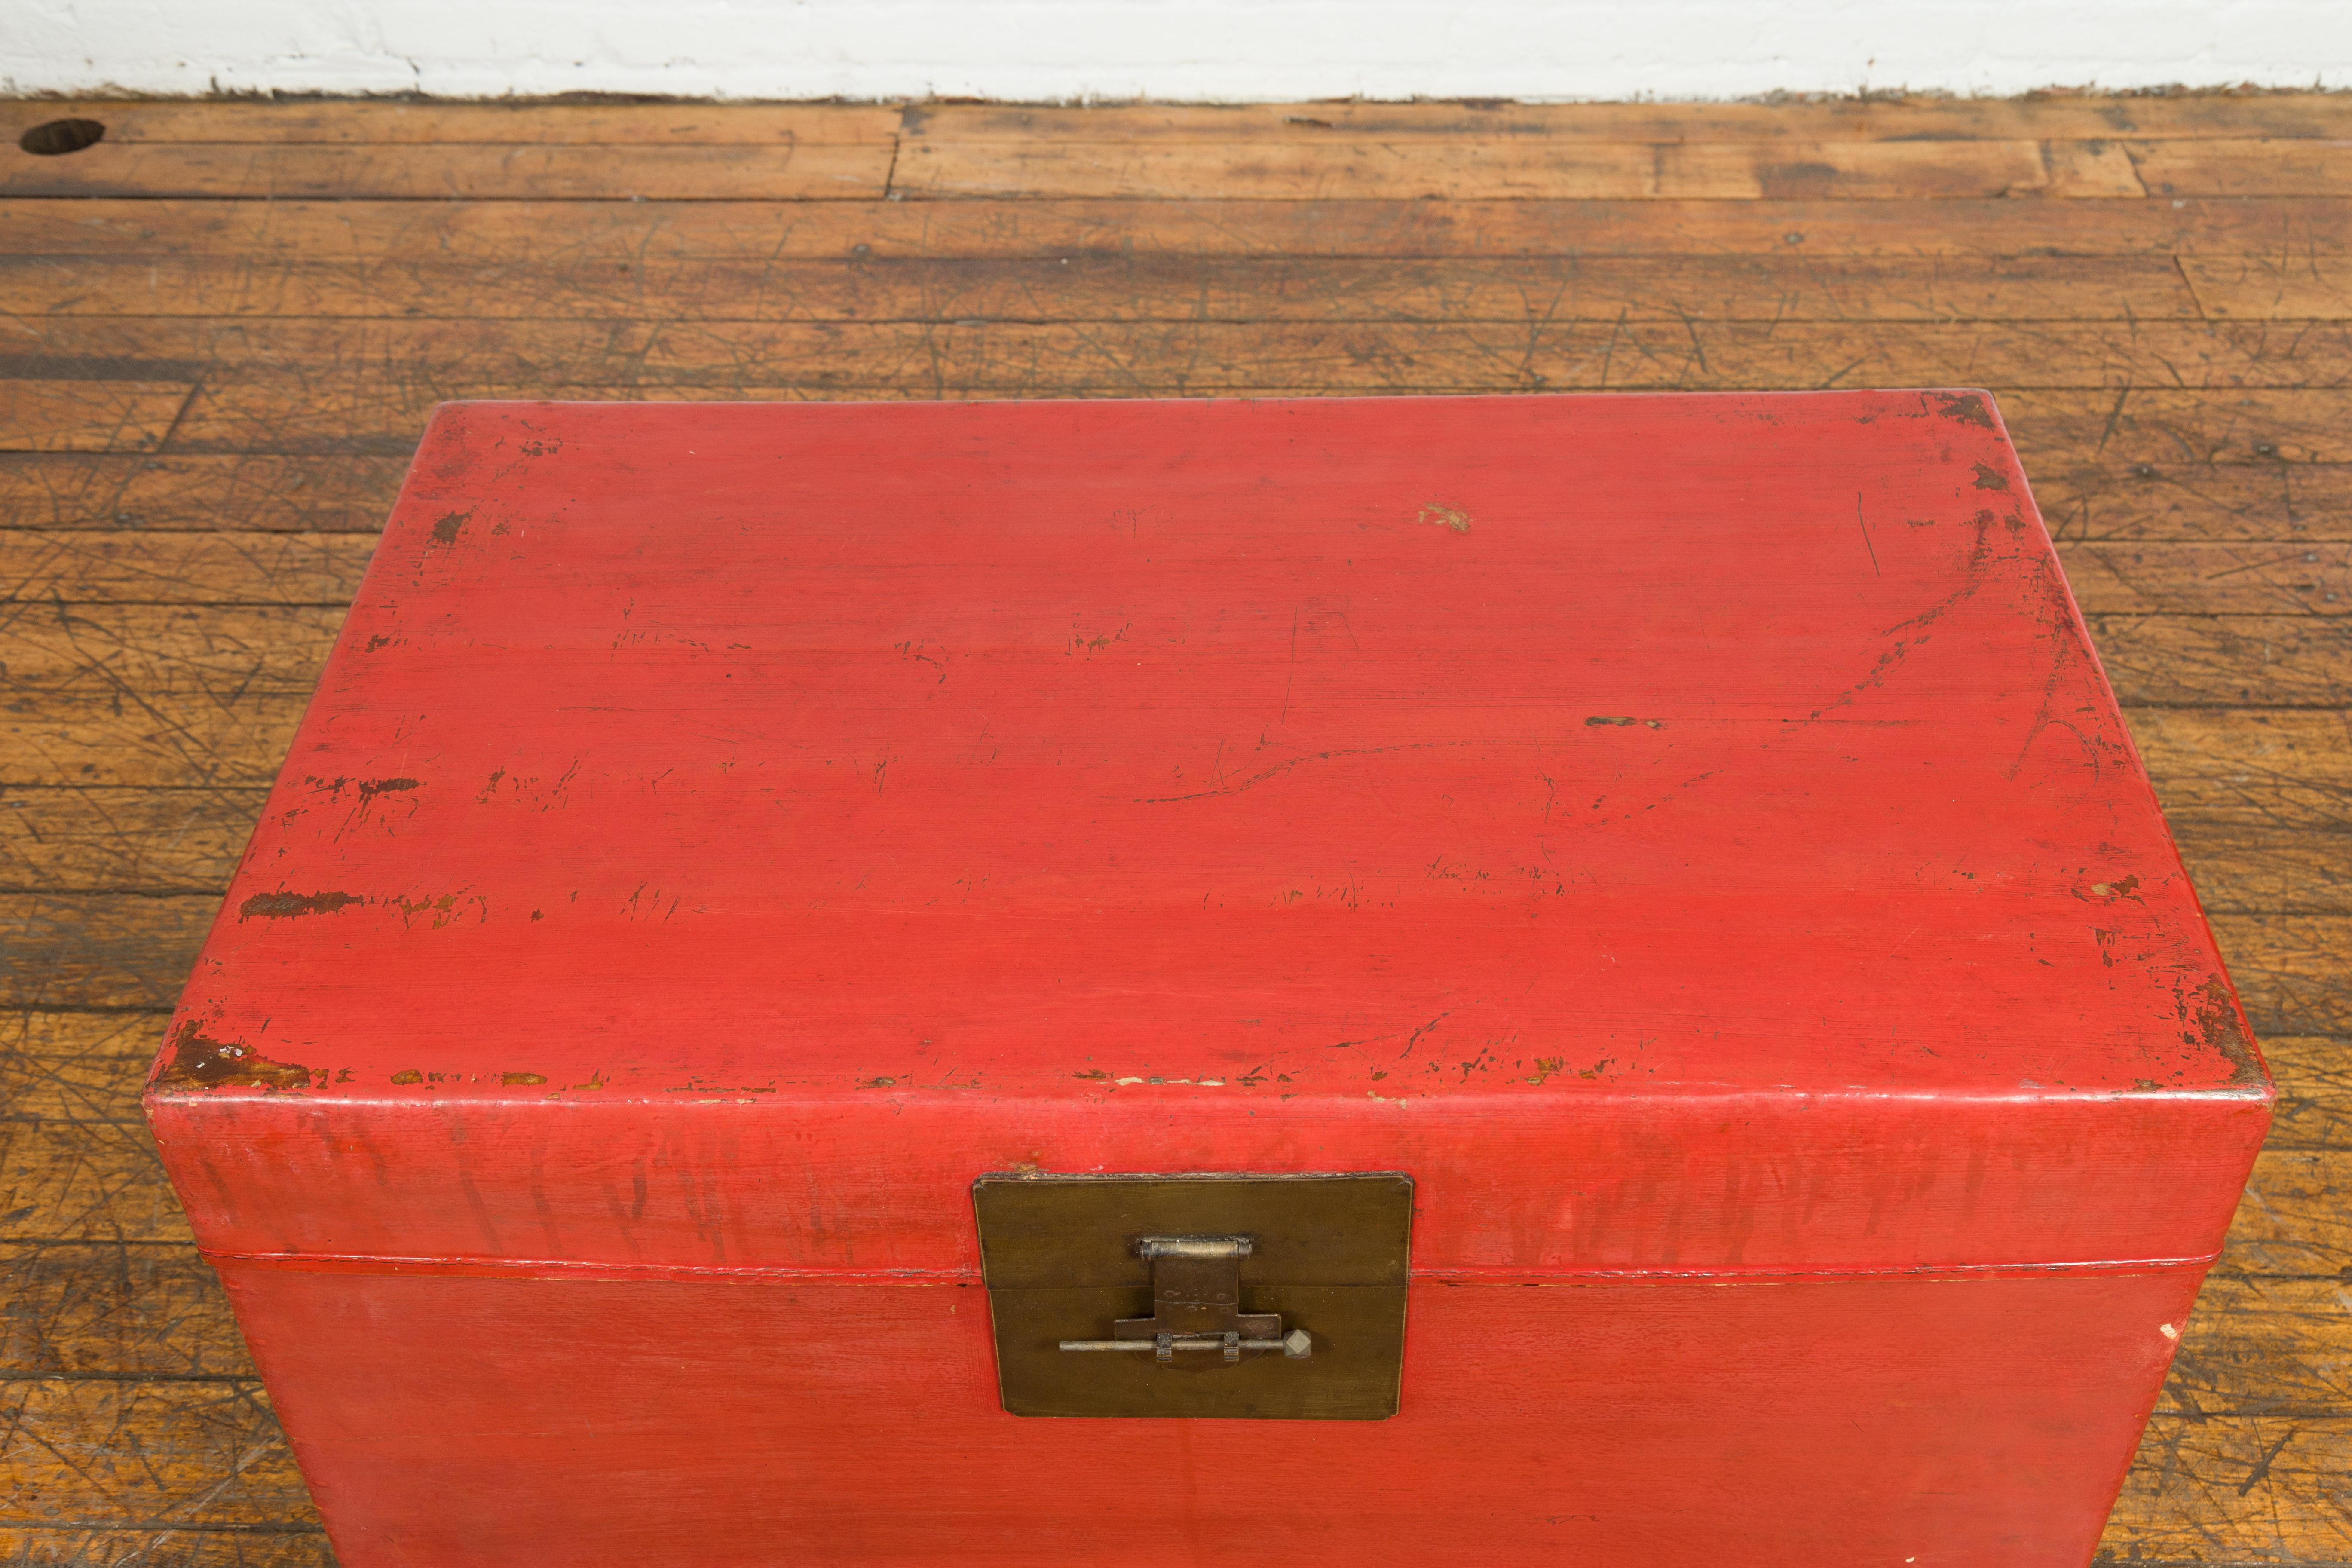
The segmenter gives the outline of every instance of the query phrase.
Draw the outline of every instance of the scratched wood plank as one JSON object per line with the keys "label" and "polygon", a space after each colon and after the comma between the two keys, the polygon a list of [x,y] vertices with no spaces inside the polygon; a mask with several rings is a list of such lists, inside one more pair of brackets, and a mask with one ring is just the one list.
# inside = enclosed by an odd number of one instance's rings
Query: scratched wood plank
{"label": "scratched wood plank", "polygon": [[2328,1483],[2301,1468],[2308,1456],[2298,1452],[2294,1465],[2281,1466],[2305,1421],[2340,1418],[2352,1385],[2352,1295],[2342,1279],[2295,1279],[2221,1275],[2209,1277],[2187,1323],[2162,1396],[2105,1539],[2101,1560],[2148,1561],[2184,1550],[2184,1535],[2196,1533],[2194,1562],[2341,1562],[2341,1546],[2311,1553],[2313,1522],[2329,1521]]}
{"label": "scratched wood plank", "polygon": [[2220,464],[2188,459],[2085,461],[2084,454],[2043,440],[2043,433],[2030,419],[2022,431],[2011,428],[2032,449],[2026,470],[2039,508],[2053,535],[2062,540],[2153,539],[2261,539],[2269,541],[2352,538],[2352,466],[2314,464]]}
{"label": "scratched wood plank", "polygon": [[109,141],[64,157],[37,157],[0,142],[0,197],[162,196],[260,199],[299,198],[608,200],[637,198],[756,200],[880,199],[891,170],[890,144],[789,142],[769,145],[604,145],[415,143],[391,146],[260,143],[120,142]]}
{"label": "scratched wood plank", "polygon": [[1990,196],[2062,198],[2141,198],[2147,194],[2131,156],[2119,144],[2101,140],[1986,140],[1960,142],[1906,141],[1869,142],[1824,141],[1739,144],[1689,143],[1661,149],[1655,196],[1756,199],[1945,199]]}
{"label": "scratched wood plank", "polygon": [[[44,339],[81,353],[196,353],[215,367],[180,420],[179,446],[206,440],[232,408],[252,418],[311,416],[314,428],[413,445],[414,428],[331,404],[402,396],[401,419],[449,395],[683,395],[697,385],[709,395],[941,395],[973,373],[1013,393],[1206,393],[1282,384],[1307,390],[1474,390],[1482,377],[1498,390],[1796,385],[1842,353],[1859,353],[1906,385],[1989,385],[1999,393],[2030,468],[2088,458],[2148,469],[2340,463],[2352,452],[2344,416],[2352,404],[2337,372],[2352,372],[2352,332],[2327,327],[2296,340],[2289,360],[2268,361],[2265,342],[2231,339],[2244,330],[2147,326],[2118,342],[2150,353],[2206,355],[2214,383],[2196,389],[2057,385],[2033,353],[2095,349],[2096,324],[1894,324],[1715,322],[1303,324],[1187,322],[1097,324],[761,322],[394,322],[389,320],[305,320],[301,322],[92,319],[42,323]],[[1225,339],[1252,343],[1257,361],[1215,368],[1196,361]],[[1026,345],[1021,365],[987,363],[988,343]],[[2226,383],[2257,374],[2279,375],[2279,386]],[[1068,362],[1041,362],[1048,348],[1068,351]]]}
{"label": "scratched wood plank", "polygon": [[0,605],[27,602],[343,605],[351,600],[375,545],[368,534],[232,531],[99,531],[0,530]]}
{"label": "scratched wood plank", "polygon": [[[2338,914],[2285,914],[2212,911],[2212,929],[2249,1018],[2258,1035],[2352,1034],[2352,921]],[[2314,1258],[2331,1245],[2339,1258],[2328,1268],[2339,1268],[2352,1245],[2352,1208],[2341,1197],[2352,1188],[2339,1173],[2333,1198],[2318,1191],[2304,1207],[2313,1223],[2325,1219],[2335,1230],[2312,1244]]]}
{"label": "scratched wood plank", "polygon": [[262,1527],[315,1521],[291,1455],[257,1380],[121,1383],[69,1378],[36,1378],[0,1384],[0,1522],[49,1528]]}
{"label": "scratched wood plank", "polygon": [[1575,198],[1587,199],[1831,200],[2039,195],[2139,198],[2147,194],[2121,144],[2094,141],[1976,140],[1615,142],[1582,138],[1344,137],[1305,142],[1268,142],[1245,136],[1226,140],[985,140],[946,133],[928,120],[901,141],[890,188],[908,197],[1416,199]]}
{"label": "scratched wood plank", "polygon": [[16,696],[0,706],[0,785],[62,788],[123,787],[192,789],[267,785],[289,746],[308,698],[293,693],[248,693],[238,696],[120,693],[100,698],[82,693]]}
{"label": "scratched wood plank", "polygon": [[2108,542],[2066,542],[2061,545],[2061,562],[2079,605],[2088,614],[2161,613],[2176,615],[2298,615],[2333,617],[2352,609],[2352,545],[2303,542],[2185,542],[2133,541]]}
{"label": "scratched wood plank", "polygon": [[[895,342],[933,353],[988,353],[1029,342],[1072,353],[1077,333],[1097,333],[1131,367],[1161,359],[1176,383],[1195,343],[1243,357],[1228,376],[1311,386],[1323,384],[1299,371],[1337,372],[1368,346],[1510,353],[1514,374],[1559,381],[1550,363],[1591,361],[1577,384],[1612,384],[1610,367],[1643,384],[1751,376],[1759,385],[1872,384],[1870,377],[1905,366],[1937,372],[1940,378],[1887,384],[1958,384],[2125,393],[2126,413],[2143,399],[2240,387],[2293,390],[2352,385],[2352,328],[2322,322],[2285,333],[2263,323],[2013,321],[1909,322],[1617,321],[1559,321],[1539,333],[1526,321],[1382,323],[989,321],[971,339],[939,331],[940,322],[701,323],[668,318],[601,321],[442,319],[394,320],[49,317],[14,323],[10,364],[184,365],[212,375],[273,366],[318,373],[369,357],[395,371],[443,372],[461,366],[566,384],[658,384],[687,369],[724,374],[739,385],[777,382],[771,366],[824,364],[811,356],[876,352]],[[926,394],[938,380],[884,359],[845,383]],[[1459,371],[1438,360],[1402,384],[1443,385]],[[622,362],[639,367],[632,376],[613,373]]]}
{"label": "scratched wood plank", "polygon": [[2352,133],[2352,114],[2336,94],[2304,93],[2258,97],[2229,95],[2063,96],[1992,100],[1891,96],[1789,103],[1597,103],[1336,102],[1226,105],[1114,104],[1079,107],[917,102],[904,110],[905,132],[946,140],[1048,142],[1250,141],[1271,145],[1374,137],[1389,140],[1505,140],[1567,138],[1642,142],[2229,137],[2341,137]]}
{"label": "scratched wood plank", "polygon": [[43,1121],[0,1120],[0,1241],[193,1245],[193,1237],[142,1122],[130,1121]]}
{"label": "scratched wood plank", "polygon": [[2291,615],[2187,616],[2128,611],[2086,615],[2086,625],[2107,676],[2126,708],[2145,706],[2219,708],[2239,706],[2336,708],[2352,689],[2352,628],[2341,617]]}
{"label": "scratched wood plank", "polygon": [[[2352,1042],[2338,1037],[2280,1036],[2259,1042],[2273,1074],[2279,1094],[2267,1147],[2352,1149]],[[2352,1282],[2340,1278],[2332,1282],[2344,1290],[2352,1292]],[[2340,1325],[2352,1333],[2352,1315]],[[2352,1298],[2342,1304],[2352,1309]]]}
{"label": "scratched wood plank", "polygon": [[2196,1421],[2231,1416],[2326,1415],[2342,1414],[2352,1393],[2352,1286],[2341,1279],[2302,1279],[2216,1274],[2208,1279],[2185,1325],[2158,1411]]}
{"label": "scratched wood plank", "polygon": [[2236,817],[2293,829],[2352,827],[2352,728],[2344,710],[2177,710],[2137,709],[2126,713],[2126,722],[2168,816],[2179,821]]}
{"label": "scratched wood plank", "polygon": [[1473,387],[1492,390],[1949,385],[2091,393],[2053,405],[2078,413],[2093,443],[2108,427],[2212,391],[2290,393],[2352,387],[2352,325],[2319,323],[2286,334],[2263,324],[2217,323],[1610,321],[1502,322],[749,322],[49,317],[14,324],[27,363],[200,366],[204,381],[173,440],[183,449],[221,401],[291,419],[310,411],[328,429],[326,403],[360,402],[339,427],[374,434],[379,400],[399,398],[404,416],[417,395],[467,384],[534,389],[542,396],[581,386],[852,389],[889,395],[944,395],[970,390],[1195,394],[1278,385],[1328,393]]}
{"label": "scratched wood plank", "polygon": [[[1876,339],[1875,353],[1906,356],[1886,379],[1908,385],[1985,385],[1994,389],[2030,472],[2063,475],[2086,457],[2116,465],[2125,479],[2167,487],[2183,506],[2201,489],[2230,484],[2242,491],[2317,487],[2299,525],[2291,498],[2285,537],[2305,537],[2310,521],[2340,528],[2324,503],[2343,482],[2339,470],[2352,453],[2352,400],[2323,343],[2299,342],[2313,384],[2101,389],[2052,385],[2049,373],[2024,369],[2036,346],[2082,348],[2074,324],[2026,324],[1996,343],[1944,335],[1992,329],[1904,325],[1871,330],[1822,324],[1629,323],[1606,329],[1573,322],[1523,333],[1508,363],[1500,339],[1479,340],[1480,326],[1332,327],[1222,323],[1044,325],[622,323],[583,343],[576,323],[509,321],[463,323],[317,322],[288,342],[231,334],[213,346],[224,368],[197,395],[178,432],[181,443],[217,438],[209,423],[244,416],[258,442],[340,430],[347,442],[408,444],[434,402],[455,396],[792,400],[814,396],[1293,395],[1591,389],[1696,390],[1798,384],[1773,373],[1773,361],[1818,349],[1828,358]],[[322,375],[285,367],[314,345],[331,358],[359,358],[341,401],[365,400],[359,408],[318,410]],[[1201,364],[1230,335],[1300,356],[1250,364]],[[2260,361],[2223,366],[2224,342],[2189,338],[2155,345],[2160,327],[2139,334],[2143,345],[2211,351],[2228,374],[2261,372]],[[1007,365],[988,357],[1009,343],[1021,346],[1022,363]],[[2224,480],[2216,470],[2239,465],[2272,471]],[[494,370],[535,380],[482,381]],[[1968,368],[2013,372],[1969,379]],[[2009,360],[1985,363],[1996,345]]]}
{"label": "scratched wood plank", "polygon": [[0,454],[0,528],[114,526],[117,500],[140,465],[161,458],[90,454]]}
{"label": "scratched wood plank", "polygon": [[2352,195],[2352,137],[2339,129],[2335,138],[2315,140],[2247,138],[2189,139],[2127,142],[2125,149],[2150,196],[2270,196],[2340,197]]}
{"label": "scratched wood plank", "polygon": [[163,1020],[160,1016],[115,1012],[0,1011],[0,1049],[41,1054],[111,1058],[143,1064],[154,1052],[163,1038]]}
{"label": "scratched wood plank", "polygon": [[2334,1413],[2305,1416],[2201,1419],[2161,1410],[2151,1422],[2099,1548],[2099,1562],[2225,1568],[2260,1563],[2267,1568],[2321,1568],[2352,1560],[2352,1508],[2340,1486],[2340,1477],[2352,1471],[2352,1417]]}
{"label": "scratched wood plank", "polygon": [[0,527],[222,529],[291,531],[377,531],[390,510],[404,472],[406,457],[308,456],[107,456],[79,455],[0,455]]}
{"label": "scratched wood plank", "polygon": [[254,1369],[215,1274],[189,1246],[68,1243],[0,1243],[0,1289],[8,1305],[0,1311],[0,1374],[11,1380],[27,1375],[184,1378],[253,1377]]}
{"label": "scratched wood plank", "polygon": [[2303,915],[2338,915],[2352,911],[2352,833],[2320,832],[2208,822],[2175,822],[2185,867],[2210,914],[2234,914],[2249,912]]}
{"label": "scratched wood plank", "polygon": [[0,1562],[40,1568],[335,1568],[336,1560],[322,1531],[314,1528],[291,1526],[248,1530],[147,1528],[51,1529],[0,1524]]}
{"label": "scratched wood plank", "polygon": [[167,1008],[174,1005],[201,942],[221,904],[218,895],[209,892],[147,896],[31,892],[0,894],[0,927],[12,934],[0,948],[0,1008]]}
{"label": "scratched wood plank", "polygon": [[[0,1046],[0,1115],[10,1121],[136,1122],[142,1118],[139,1101],[146,1065],[142,1059],[116,1053],[45,1050]],[[152,1015],[140,1015],[151,1050],[161,1043],[162,1031]]]}
{"label": "scratched wood plank", "polygon": [[238,694],[265,691],[306,693],[314,688],[344,615],[341,607],[316,605],[94,604],[34,600],[0,607],[0,632],[8,639],[0,667],[16,689]]}
{"label": "scratched wood plank", "polygon": [[2198,256],[2179,258],[2179,265],[2204,312],[2212,318],[2257,321],[2352,320],[2352,258],[2326,252],[2282,252],[2244,256]]}
{"label": "scratched wood plank", "polygon": [[[886,397],[1257,396],[1577,390],[1717,390],[1836,381],[1849,368],[1859,381],[1904,385],[1967,385],[1967,356],[1958,345],[1886,341],[1938,328],[1884,328],[1885,338],[1835,368],[1799,339],[1828,329],[1790,325],[1735,342],[1738,326],[1693,323],[1713,344],[1641,342],[1642,324],[1606,329],[1564,326],[1523,333],[1518,343],[1480,338],[1477,327],[1251,327],[1196,326],[1008,327],[758,326],[765,342],[735,344],[754,365],[716,364],[679,340],[713,331],[670,331],[638,363],[615,355],[534,376],[517,367],[359,361],[332,377],[257,367],[222,374],[199,389],[179,427],[176,443],[190,451],[405,451],[435,405],[455,398],[552,396],[571,400],[787,400]],[[2004,345],[2015,375],[2049,377],[2022,340]],[[1221,350],[1283,359],[1240,363],[1216,358]],[[1614,334],[1616,342],[1575,341],[1585,331]],[[2071,442],[2096,425],[2089,420],[2057,436]],[[2213,461],[2268,459],[2222,449]],[[599,369],[615,382],[566,381]],[[2031,444],[2034,425],[2020,424],[2021,444]],[[2263,374],[2252,363],[2228,374]]]}
{"label": "scratched wood plank", "polygon": [[0,378],[0,452],[141,452],[152,450],[164,440],[192,389],[188,384],[165,381]]}
{"label": "scratched wood plank", "polygon": [[2245,820],[2256,814],[2251,806],[2230,819],[2175,817],[2171,825],[2187,871],[2208,912],[2264,911],[2273,913],[2352,914],[2352,831],[2283,827]]}
{"label": "scratched wood plank", "polygon": [[2060,545],[2066,576],[2083,610],[2108,614],[2161,611],[2178,616],[2257,616],[2263,614],[2338,616],[2352,608],[2352,546],[2305,541],[2273,544],[2263,541],[2231,541],[2228,543],[2178,543],[2174,541],[2118,541],[2115,543],[2074,543]]}
{"label": "scratched wood plank", "polygon": [[[873,104],[553,103],[407,102],[375,100],[292,100],[277,101],[89,99],[0,100],[0,138],[13,143],[30,126],[62,118],[91,118],[104,124],[107,142],[289,143],[341,145],[454,142],[579,145],[838,143],[887,145],[898,136],[902,112],[894,106]],[[2305,134],[2286,127],[2328,123],[2314,106],[2282,106],[2264,119],[2274,134]],[[2094,116],[2067,116],[2052,122],[2093,121]],[[2091,134],[2126,134],[2113,127]]]}
{"label": "scratched wood plank", "polygon": [[2232,1274],[2341,1279],[2342,1258],[2352,1242],[2352,1213],[2344,1203],[2344,1194],[2352,1187],[2352,1150],[2282,1148],[2264,1150],[2257,1158],[2255,1169],[2231,1226],[2217,1269]]}
{"label": "scratched wood plank", "polygon": [[2169,257],[1852,260],[1805,257],[1369,259],[1225,258],[1085,253],[1032,258],[870,258],[659,261],[629,258],[520,267],[510,260],[452,261],[405,254],[353,261],[292,260],[271,265],[229,257],[0,257],[0,312],[20,315],[246,317],[377,316],[686,318],[699,321],[955,321],[959,319],[1515,321],[1717,319],[1752,321],[2201,320],[2200,305]]}
{"label": "scratched wood plank", "polygon": [[1999,398],[2032,477],[2034,462],[2044,455],[2092,453],[2110,461],[2193,469],[2240,463],[2268,467],[2340,462],[2352,449],[2352,430],[2345,421],[2352,398],[2338,389],[2239,387],[2196,390],[2136,386],[2107,391],[2024,387]]}
{"label": "scratched wood plank", "polygon": [[224,889],[261,810],[266,792],[258,784],[237,786],[159,788],[0,786],[0,887],[21,891],[183,891]]}
{"label": "scratched wood plank", "polygon": [[[1221,395],[1605,390],[1713,390],[1853,384],[1987,385],[2001,391],[2029,465],[2077,455],[2155,465],[2335,461],[2348,445],[2335,393],[2352,372],[2352,339],[2307,334],[2289,346],[2232,342],[2221,331],[2152,325],[2110,339],[2088,326],[1691,322],[1413,323],[618,323],[593,337],[584,324],[547,321],[429,324],[383,321],[310,323],[268,341],[222,339],[212,349],[220,366],[193,397],[175,438],[182,447],[286,449],[410,441],[434,402],[456,396],[667,397]],[[2159,360],[2243,401],[2226,412],[2194,392],[2140,392]]]}
{"label": "scratched wood plank", "polygon": [[1272,257],[1801,256],[1853,258],[2012,258],[2021,256],[2263,257],[2352,254],[2352,211],[2343,203],[2252,198],[2041,204],[2011,200],[1741,203],[1534,199],[1501,201],[966,199],[950,203],[530,202],[223,201],[89,197],[0,203],[0,254],[244,258],[257,264],[428,257],[507,265],[852,258],[1056,257],[1087,252]]}

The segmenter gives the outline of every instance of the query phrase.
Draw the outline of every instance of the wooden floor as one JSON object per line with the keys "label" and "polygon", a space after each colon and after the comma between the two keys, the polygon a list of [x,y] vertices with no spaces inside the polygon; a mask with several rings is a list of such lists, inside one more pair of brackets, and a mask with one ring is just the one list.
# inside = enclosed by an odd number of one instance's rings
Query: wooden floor
{"label": "wooden floor", "polygon": [[[2281,1085],[2279,1121],[2114,1515],[2102,1558],[2139,1563],[2352,1564],[2352,99],[2265,96],[1674,108],[1316,105],[1235,110],[352,104],[0,104],[0,1563],[321,1564],[331,1556],[221,1298],[156,1165],[134,1103],[144,1064],[315,677],[429,405],[457,396],[853,398],[1979,385],[1995,389]],[[104,122],[104,142],[64,157],[17,152],[20,130],[73,112]]]}

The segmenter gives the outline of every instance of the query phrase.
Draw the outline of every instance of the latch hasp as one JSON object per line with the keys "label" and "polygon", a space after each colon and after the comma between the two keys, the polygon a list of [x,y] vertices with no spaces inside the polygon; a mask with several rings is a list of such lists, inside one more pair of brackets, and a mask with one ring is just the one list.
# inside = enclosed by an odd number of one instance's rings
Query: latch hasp
{"label": "latch hasp", "polygon": [[1398,1408],[1413,1184],[1402,1172],[1272,1176],[1237,1173],[1074,1176],[988,1175],[974,1183],[973,1196],[994,1327],[1003,1408],[1013,1415],[1379,1420]]}

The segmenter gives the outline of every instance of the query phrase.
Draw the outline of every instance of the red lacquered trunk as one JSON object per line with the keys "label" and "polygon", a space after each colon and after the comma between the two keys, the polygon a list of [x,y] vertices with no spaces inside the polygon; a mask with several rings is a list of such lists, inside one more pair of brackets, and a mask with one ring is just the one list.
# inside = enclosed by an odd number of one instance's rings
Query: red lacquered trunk
{"label": "red lacquered trunk", "polygon": [[2271,1089],[1990,398],[1970,391],[1802,395],[938,405],[450,405],[438,414],[157,1063],[149,1114],[348,1568],[457,1563],[1495,1564],[2085,1563],[2268,1121]]}

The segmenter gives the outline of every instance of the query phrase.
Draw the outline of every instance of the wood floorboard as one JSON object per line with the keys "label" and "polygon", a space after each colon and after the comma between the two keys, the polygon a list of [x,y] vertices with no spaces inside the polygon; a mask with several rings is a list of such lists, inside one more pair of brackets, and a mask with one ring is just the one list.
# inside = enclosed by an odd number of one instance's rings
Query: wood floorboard
{"label": "wood floorboard", "polygon": [[260,200],[343,195],[414,200],[483,199],[606,200],[659,195],[667,199],[762,200],[876,199],[884,195],[893,152],[887,144],[665,145],[431,144],[347,145],[103,142],[66,158],[27,158],[0,145],[0,197],[110,195],[211,197]]}
{"label": "wood floorboard", "polygon": [[525,268],[718,261],[1012,258],[1096,255],[1234,258],[1797,258],[1822,261],[2097,258],[2210,258],[2221,268],[2291,268],[2352,251],[2352,213],[2338,200],[2298,198],[2063,203],[1906,196],[1874,202],[1584,201],[1550,196],[1503,201],[1239,200],[1187,195],[1166,199],[971,199],[950,202],[395,202],[355,198],[248,202],[110,197],[18,198],[0,205],[0,255],[246,259],[265,270],[292,263],[451,262]]}
{"label": "wood floorboard", "polygon": [[[406,463],[406,453],[381,458],[331,454],[293,458],[267,455],[0,455],[0,528],[110,529],[142,528],[249,531],[379,531],[397,492]],[[2107,517],[2154,517],[2184,510],[2279,517],[2264,536],[2288,538],[2294,497],[2285,485],[2247,486],[2200,478],[2200,488],[2130,510],[2134,494],[2156,494],[2152,483],[2099,474],[2085,479],[2079,500],[2070,490],[2067,504],[2080,513],[2076,530],[2084,537],[2117,531]]]}
{"label": "wood floorboard", "polygon": [[100,1525],[51,1528],[0,1526],[0,1561],[54,1568],[332,1568],[335,1560],[322,1532],[314,1528],[275,1530],[265,1531],[189,1528],[166,1521],[147,1530]]}
{"label": "wood floorboard", "polygon": [[[870,395],[933,396],[959,387],[997,395],[1196,395],[1256,388],[1311,392],[1800,389],[1886,385],[2105,393],[2115,398],[2339,391],[2352,384],[2352,324],[2205,322],[1559,321],[1531,315],[1494,321],[1036,321],[967,317],[907,321],[702,321],[687,312],[619,320],[22,316],[0,324],[0,374],[35,382],[201,382],[193,418],[207,399],[232,399],[257,418],[289,421],[318,402],[373,402],[459,385],[565,391],[705,387],[707,395],[805,396],[848,389]],[[198,438],[184,427],[171,445],[184,451]]]}
{"label": "wood floorboard", "polygon": [[[2352,100],[2282,94],[1717,105],[1134,106],[0,102],[0,1563],[319,1568],[333,1561],[212,1274],[197,1257],[135,1108],[148,1058],[341,622],[427,410],[447,396],[928,398],[1972,385],[1993,389],[2281,1088],[2274,1131],[2105,1532],[2102,1563],[2352,1568]],[[70,113],[104,120],[107,141],[66,158],[16,152],[22,126]]]}
{"label": "wood floorboard", "polygon": [[[735,261],[604,260],[522,268],[497,258],[456,262],[410,256],[260,265],[249,257],[85,256],[0,257],[0,313],[26,317],[605,319],[689,318],[698,322],[1055,321],[1486,322],[1615,321],[2202,321],[2210,297],[2234,320],[2266,321],[2287,279],[2239,273],[2233,286],[2210,276],[2196,289],[2171,257],[1830,260],[1802,257],[1395,259],[1220,258],[1086,252],[1074,256],[1003,258],[858,258]],[[2303,293],[2352,280],[2295,278]],[[2352,307],[2348,293],[2333,309],[2338,320]]]}

